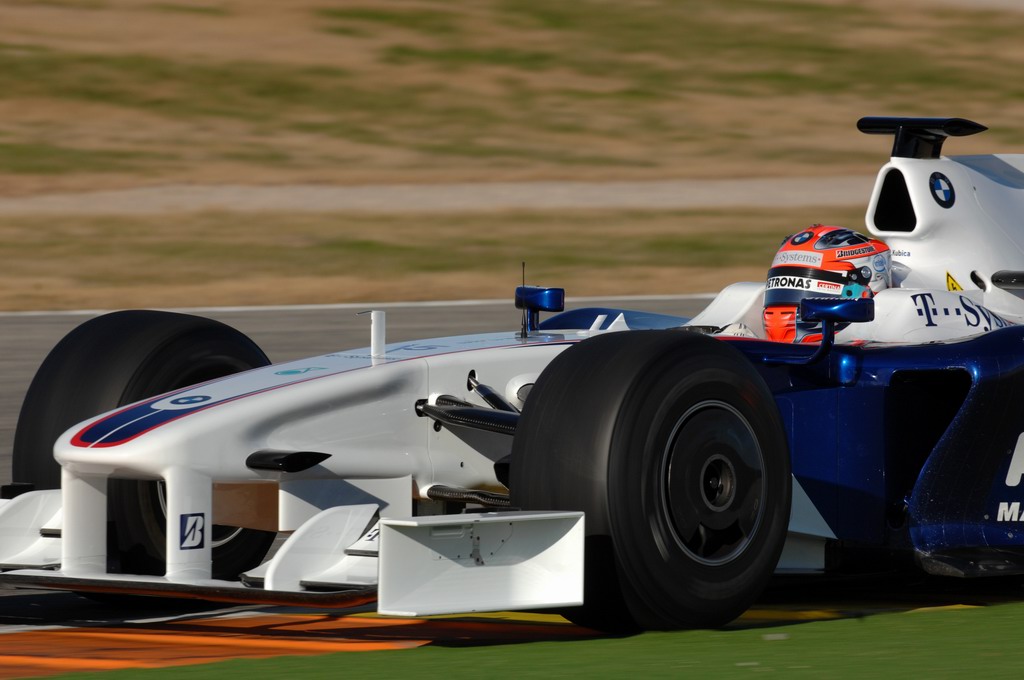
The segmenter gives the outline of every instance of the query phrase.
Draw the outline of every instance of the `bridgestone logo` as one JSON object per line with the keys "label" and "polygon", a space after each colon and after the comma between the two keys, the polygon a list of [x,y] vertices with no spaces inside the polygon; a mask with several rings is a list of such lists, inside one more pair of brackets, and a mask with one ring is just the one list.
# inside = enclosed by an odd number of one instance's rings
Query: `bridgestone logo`
{"label": "bridgestone logo", "polygon": [[874,246],[868,246],[847,250],[840,249],[836,251],[836,257],[841,258],[855,257],[856,256],[869,254],[874,252]]}
{"label": "bridgestone logo", "polygon": [[203,549],[205,542],[205,515],[202,513],[190,513],[180,515],[180,537],[179,546],[181,550]]}

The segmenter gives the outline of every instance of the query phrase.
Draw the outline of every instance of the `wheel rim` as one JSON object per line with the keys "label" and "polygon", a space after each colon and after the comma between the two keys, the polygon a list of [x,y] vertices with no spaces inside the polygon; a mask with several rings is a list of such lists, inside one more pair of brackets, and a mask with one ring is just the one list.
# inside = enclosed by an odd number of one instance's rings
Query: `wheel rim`
{"label": "wheel rim", "polygon": [[735,407],[723,401],[707,400],[692,406],[677,421],[667,442],[664,452],[661,478],[664,482],[662,507],[663,517],[677,545],[695,561],[709,565],[719,565],[732,561],[747,549],[760,527],[765,505],[764,459],[758,440],[749,422]]}

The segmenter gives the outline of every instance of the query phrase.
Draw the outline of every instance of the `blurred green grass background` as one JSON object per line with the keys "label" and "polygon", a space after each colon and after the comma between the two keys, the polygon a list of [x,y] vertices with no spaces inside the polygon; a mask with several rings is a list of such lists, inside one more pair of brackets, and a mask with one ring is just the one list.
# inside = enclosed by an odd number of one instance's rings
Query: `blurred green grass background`
{"label": "blurred green grass background", "polygon": [[[3,117],[0,173],[130,171],[171,178],[197,164],[216,163],[329,170],[332,163],[359,163],[361,172],[387,170],[427,176],[437,167],[465,177],[485,167],[495,172],[564,177],[585,168],[588,173],[750,174],[828,172],[871,167],[878,157],[851,129],[859,115],[892,113],[977,116],[994,126],[989,142],[998,146],[1024,143],[1019,116],[1024,87],[1018,76],[1024,59],[1024,16],[943,5],[937,12],[893,12],[886,2],[732,0],[729,4],[671,0],[548,2],[541,0],[492,0],[470,3],[429,2],[287,3],[287,9],[260,2],[155,3],[151,2],[9,2],[7,29],[0,28],[0,102],[44,102],[70,113],[42,121],[37,108]],[[92,109],[76,120],[76,105],[95,105],[108,116],[143,116],[147,126],[173,120],[174,138],[117,138]],[[63,40],[59,25],[28,34],[15,30],[35,13],[85,27],[76,40]],[[65,153],[58,163],[27,164],[21,157],[34,146],[41,155]],[[166,41],[145,41],[146,31],[133,38],[132,25],[163,27]],[[203,132],[221,123],[237,132],[210,145]],[[224,40],[237,25],[254,43]],[[83,135],[60,143],[71,127]],[[280,45],[264,48],[279,29]]]}
{"label": "blurred green grass background", "polygon": [[[985,122],[992,131],[948,144],[952,153],[1019,150],[1024,143],[1023,14],[920,2],[898,12],[882,0],[734,0],[728,3],[664,0],[579,1],[505,0],[453,3],[439,0],[273,1],[8,0],[0,6],[0,197],[180,184],[349,184],[871,175],[885,161],[889,141],[862,136],[853,127],[860,115],[957,115]],[[192,213],[189,209],[145,219],[125,218],[112,203],[109,218],[0,216],[0,309],[187,305],[200,285],[209,304],[313,302],[505,295],[523,258],[542,279],[568,285],[572,295],[713,291],[733,277],[758,277],[779,238],[815,220],[863,227],[862,211],[824,206],[811,210],[569,213],[523,209],[511,214],[363,218],[351,215]],[[507,271],[502,287],[480,280],[479,271]],[[310,242],[306,231],[316,221],[326,233]]]}
{"label": "blurred green grass background", "polygon": [[631,292],[654,294],[715,291],[734,281],[762,277],[782,236],[797,232],[822,212],[850,225],[863,218],[862,208],[791,210],[621,211],[521,211],[494,213],[399,215],[248,213],[212,212],[139,217],[29,217],[0,219],[0,258],[6,265],[7,288],[0,290],[0,303],[23,309],[172,306],[299,304],[354,300],[409,300],[508,297],[521,278],[521,262],[526,262],[529,282],[566,287],[570,295],[619,295]]}

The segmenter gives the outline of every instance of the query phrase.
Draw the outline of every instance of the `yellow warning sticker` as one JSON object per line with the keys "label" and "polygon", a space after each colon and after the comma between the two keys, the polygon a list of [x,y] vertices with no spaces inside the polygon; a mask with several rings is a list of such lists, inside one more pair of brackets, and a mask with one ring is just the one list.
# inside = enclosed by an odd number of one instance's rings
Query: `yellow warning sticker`
{"label": "yellow warning sticker", "polygon": [[962,291],[963,289],[961,285],[957,281],[948,271],[946,277],[946,283],[948,291]]}

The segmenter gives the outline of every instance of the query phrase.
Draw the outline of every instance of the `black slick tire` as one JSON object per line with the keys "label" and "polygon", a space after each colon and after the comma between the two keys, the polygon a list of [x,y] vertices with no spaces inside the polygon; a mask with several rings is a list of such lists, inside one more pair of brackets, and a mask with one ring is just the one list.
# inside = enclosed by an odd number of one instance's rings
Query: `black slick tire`
{"label": "black slick tire", "polygon": [[789,516],[791,487],[789,453],[784,429],[772,395],[760,375],[738,350],[719,340],[683,330],[619,332],[588,339],[564,351],[542,373],[525,404],[513,445],[510,482],[513,506],[541,510],[582,510],[586,513],[585,604],[564,612],[575,623],[609,631],[717,627],[732,620],[752,605],[774,571],[784,544]]}
{"label": "black slick tire", "polygon": [[[162,393],[269,364],[269,360],[259,347],[242,333],[222,323],[197,316],[158,311],[136,310],[111,313],[91,319],[70,332],[47,356],[33,380],[23,403],[14,439],[12,475],[15,482],[27,482],[40,489],[60,487],[60,469],[52,454],[54,442],[68,428],[100,413]],[[111,572],[139,574],[163,574],[165,524],[159,483],[111,479],[108,491],[108,552]],[[238,574],[259,564],[273,540],[275,533],[228,527],[214,527],[214,578],[235,579]]]}

